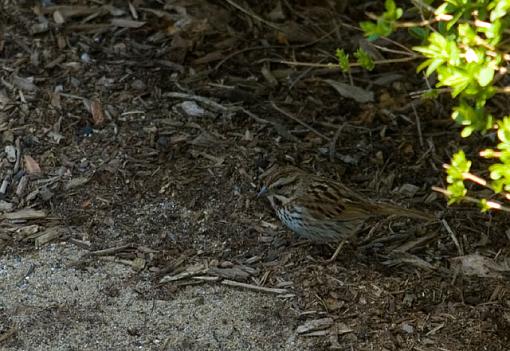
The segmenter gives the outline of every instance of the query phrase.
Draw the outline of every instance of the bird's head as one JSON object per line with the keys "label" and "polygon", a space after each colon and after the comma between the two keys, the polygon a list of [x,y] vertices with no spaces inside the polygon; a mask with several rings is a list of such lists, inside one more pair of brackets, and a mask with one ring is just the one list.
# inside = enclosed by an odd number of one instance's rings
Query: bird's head
{"label": "bird's head", "polygon": [[260,176],[261,186],[257,196],[260,197],[267,197],[273,207],[278,207],[290,201],[295,196],[296,190],[302,180],[303,171],[293,166],[282,166],[274,165],[268,169]]}

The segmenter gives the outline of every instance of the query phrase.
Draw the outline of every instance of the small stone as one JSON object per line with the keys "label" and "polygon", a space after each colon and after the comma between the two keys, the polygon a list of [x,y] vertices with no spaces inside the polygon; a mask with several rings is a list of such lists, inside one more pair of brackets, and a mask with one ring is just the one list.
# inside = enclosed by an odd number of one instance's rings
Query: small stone
{"label": "small stone", "polygon": [[141,91],[146,89],[146,84],[141,80],[137,79],[131,83],[131,87],[132,89]]}
{"label": "small stone", "polygon": [[4,201],[5,200],[0,200],[0,211],[3,212],[10,212],[14,209],[14,205],[12,203]]}
{"label": "small stone", "polygon": [[401,326],[402,330],[409,334],[412,334],[414,332],[414,328],[413,326],[409,324],[404,322]]}
{"label": "small stone", "polygon": [[14,163],[16,160],[16,156],[17,152],[15,147],[12,145],[7,145],[4,150],[6,154],[7,160],[12,163]]}
{"label": "small stone", "polygon": [[208,112],[197,104],[196,102],[192,101],[185,101],[180,104],[180,106],[184,113],[190,117],[203,117],[209,114],[208,113]]}
{"label": "small stone", "polygon": [[407,183],[405,184],[403,184],[398,190],[399,193],[409,197],[414,197],[419,190],[419,187],[413,184]]}

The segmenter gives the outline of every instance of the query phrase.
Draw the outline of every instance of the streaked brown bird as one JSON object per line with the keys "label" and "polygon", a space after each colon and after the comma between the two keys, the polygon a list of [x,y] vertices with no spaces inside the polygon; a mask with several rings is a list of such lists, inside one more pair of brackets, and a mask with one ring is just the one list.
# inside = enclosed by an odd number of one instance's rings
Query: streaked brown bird
{"label": "streaked brown bird", "polygon": [[427,220],[434,220],[435,218],[429,214],[384,203],[373,202],[338,182],[333,181],[326,178],[310,174],[294,166],[273,166],[261,175],[262,186],[259,192],[259,196],[266,196],[271,204],[279,219],[289,228],[301,237],[320,242],[344,241],[356,233],[367,219],[373,217],[394,215]]}

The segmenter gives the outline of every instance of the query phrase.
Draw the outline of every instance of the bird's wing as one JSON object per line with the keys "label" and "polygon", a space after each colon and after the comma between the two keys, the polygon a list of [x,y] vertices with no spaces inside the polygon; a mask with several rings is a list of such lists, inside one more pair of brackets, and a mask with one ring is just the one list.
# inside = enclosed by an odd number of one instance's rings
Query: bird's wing
{"label": "bird's wing", "polygon": [[316,180],[312,180],[306,190],[293,199],[294,203],[299,204],[309,212],[309,215],[319,221],[356,221],[363,220],[371,216],[371,209],[367,206],[367,202],[362,200],[362,196],[355,194],[347,194],[348,188],[344,188],[340,184],[322,179]]}

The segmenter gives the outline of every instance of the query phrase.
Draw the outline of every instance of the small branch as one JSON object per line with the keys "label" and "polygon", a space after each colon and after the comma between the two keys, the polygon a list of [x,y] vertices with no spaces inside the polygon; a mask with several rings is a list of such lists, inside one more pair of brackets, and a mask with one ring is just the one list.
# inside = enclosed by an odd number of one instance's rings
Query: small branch
{"label": "small branch", "polygon": [[235,2],[236,1],[230,0],[224,0],[228,3],[235,8],[247,15],[266,25],[271,28],[281,32],[286,32],[283,30],[277,25],[264,19],[251,11],[246,9]]}
{"label": "small branch", "polygon": [[383,46],[378,45],[371,43],[370,43],[372,46],[380,50],[381,51],[383,51],[391,53],[405,56],[409,56],[413,57],[417,55],[413,52],[408,50],[404,51],[387,48]]}
{"label": "small branch", "polygon": [[106,249],[89,252],[84,254],[84,256],[105,256],[115,254],[119,252],[126,251],[124,250],[136,249],[136,245],[135,245],[131,243],[130,244],[120,245],[122,246],[108,248]]}
{"label": "small branch", "polygon": [[[471,181],[490,190],[494,191],[493,189],[488,182],[484,179],[473,174],[469,172],[463,172],[462,175],[463,179],[466,180]],[[503,196],[505,199],[510,200],[510,193],[502,191],[502,192],[496,194]],[[447,169],[451,166],[447,164],[446,164],[442,166],[446,169]]]}
{"label": "small branch", "polygon": [[510,86],[506,86],[504,87],[494,87],[494,88],[497,93],[508,94],[510,93]]}
{"label": "small branch", "polygon": [[329,153],[330,161],[333,162],[334,162],[336,150],[336,146],[338,138],[339,138],[340,134],[343,129],[345,125],[346,124],[341,124],[337,129],[337,130],[334,135],[334,136],[331,140],[329,148]]}
{"label": "small branch", "polygon": [[[498,202],[492,201],[487,201],[486,204],[490,209],[499,210],[510,213],[510,207],[507,207],[503,205]],[[469,196],[463,196],[462,201],[473,203],[479,205],[480,205],[481,201],[482,200]],[[433,186],[432,190],[443,194],[447,197],[451,197],[452,193],[446,189]]]}
{"label": "small branch", "polygon": [[[258,63],[268,61],[273,62],[295,66],[302,66],[320,68],[338,68],[338,63],[330,63],[324,64],[301,62],[281,60],[264,59],[258,61]],[[378,60],[373,61],[375,65],[397,63],[413,61],[414,60],[423,58],[423,56],[419,55],[408,56],[408,57],[392,59]],[[349,64],[350,67],[361,67],[361,63],[354,62]]]}
{"label": "small branch", "polygon": [[502,154],[503,153],[499,151],[495,151],[488,149],[490,150],[483,150],[479,152],[480,157],[489,158],[501,158]]}
{"label": "small branch", "polygon": [[487,188],[491,189],[486,180],[482,178],[468,172],[464,172],[463,171],[462,176],[465,180],[469,180],[482,186]]}
{"label": "small branch", "polygon": [[330,138],[329,138],[308,124],[302,121],[286,111],[277,106],[274,102],[271,102],[271,106],[276,110],[291,119],[300,124],[309,130],[313,132],[322,138],[329,142],[331,141]]}
{"label": "small branch", "polygon": [[464,256],[464,252],[457,237],[445,219],[442,219],[441,222],[445,228],[446,230],[450,235],[455,245],[456,246],[460,256]]}
{"label": "small branch", "polygon": [[270,288],[244,283],[239,282],[230,280],[223,280],[221,283],[224,285],[235,287],[239,287],[248,289],[261,292],[280,294],[284,294],[289,293],[287,289],[274,288]]}
{"label": "small branch", "polygon": [[[402,22],[398,22],[396,21],[393,23],[396,28],[405,28],[420,27],[429,26],[432,24],[437,23],[443,21],[448,21],[450,20],[454,17],[450,15],[443,14],[429,20],[424,20],[417,22],[410,21]],[[378,20],[379,16],[373,13],[366,13],[367,17],[373,20]]]}

